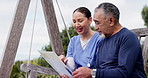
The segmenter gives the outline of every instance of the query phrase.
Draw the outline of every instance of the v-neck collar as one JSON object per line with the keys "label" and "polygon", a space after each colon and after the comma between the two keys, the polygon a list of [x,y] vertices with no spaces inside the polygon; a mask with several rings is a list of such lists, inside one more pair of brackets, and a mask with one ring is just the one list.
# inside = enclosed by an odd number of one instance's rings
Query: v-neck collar
{"label": "v-neck collar", "polygon": [[96,31],[95,33],[91,38],[86,46],[84,50],[83,50],[80,39],[81,37],[81,35],[79,35],[79,43],[81,44],[78,46],[82,48],[80,49],[84,52],[85,51],[87,51],[88,47],[92,45],[89,45],[96,39],[92,39],[96,36],[94,35],[98,35]]}

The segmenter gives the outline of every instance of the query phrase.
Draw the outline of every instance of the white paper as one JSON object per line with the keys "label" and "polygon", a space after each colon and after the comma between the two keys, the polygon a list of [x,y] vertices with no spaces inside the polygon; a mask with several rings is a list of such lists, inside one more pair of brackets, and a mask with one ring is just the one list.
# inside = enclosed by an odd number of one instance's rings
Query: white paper
{"label": "white paper", "polygon": [[72,72],[60,59],[55,52],[41,51],[39,51],[43,57],[55,70],[60,74],[64,74],[70,77],[72,77]]}

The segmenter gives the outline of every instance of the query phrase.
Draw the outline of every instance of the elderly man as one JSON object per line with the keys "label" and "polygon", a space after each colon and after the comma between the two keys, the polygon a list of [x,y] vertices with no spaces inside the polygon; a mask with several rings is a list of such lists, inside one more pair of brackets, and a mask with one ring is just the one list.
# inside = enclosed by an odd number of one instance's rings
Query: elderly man
{"label": "elderly man", "polygon": [[[93,19],[95,23],[95,28],[99,33],[105,37],[101,44],[99,45],[98,50],[96,65],[96,69],[91,69],[83,67],[81,67],[73,72],[73,78],[91,78],[92,76],[98,78],[146,78],[146,75],[145,75],[143,62],[142,53],[141,47],[136,35],[132,32],[126,28],[122,26],[121,25],[119,22],[119,16],[120,14],[118,8],[114,5],[110,3],[103,3],[96,7],[94,14],[94,18]],[[92,75],[91,73],[92,71]]]}

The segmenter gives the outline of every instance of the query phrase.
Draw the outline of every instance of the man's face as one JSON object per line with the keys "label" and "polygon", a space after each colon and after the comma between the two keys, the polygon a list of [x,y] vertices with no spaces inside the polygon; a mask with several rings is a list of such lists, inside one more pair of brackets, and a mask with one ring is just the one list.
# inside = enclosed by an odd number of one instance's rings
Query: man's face
{"label": "man's face", "polygon": [[110,28],[110,25],[109,20],[107,16],[105,16],[103,9],[98,9],[94,14],[93,19],[95,23],[95,25],[94,29],[98,31],[100,34],[100,35],[103,34],[107,37],[109,36],[110,30],[109,32]]}

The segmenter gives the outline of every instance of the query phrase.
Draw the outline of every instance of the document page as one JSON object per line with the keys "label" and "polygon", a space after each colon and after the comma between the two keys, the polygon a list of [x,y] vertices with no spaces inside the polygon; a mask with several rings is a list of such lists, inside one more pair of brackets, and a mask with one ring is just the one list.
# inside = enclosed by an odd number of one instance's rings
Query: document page
{"label": "document page", "polygon": [[39,51],[40,53],[47,62],[60,74],[64,74],[70,77],[72,77],[72,72],[60,59],[55,52],[43,51]]}

